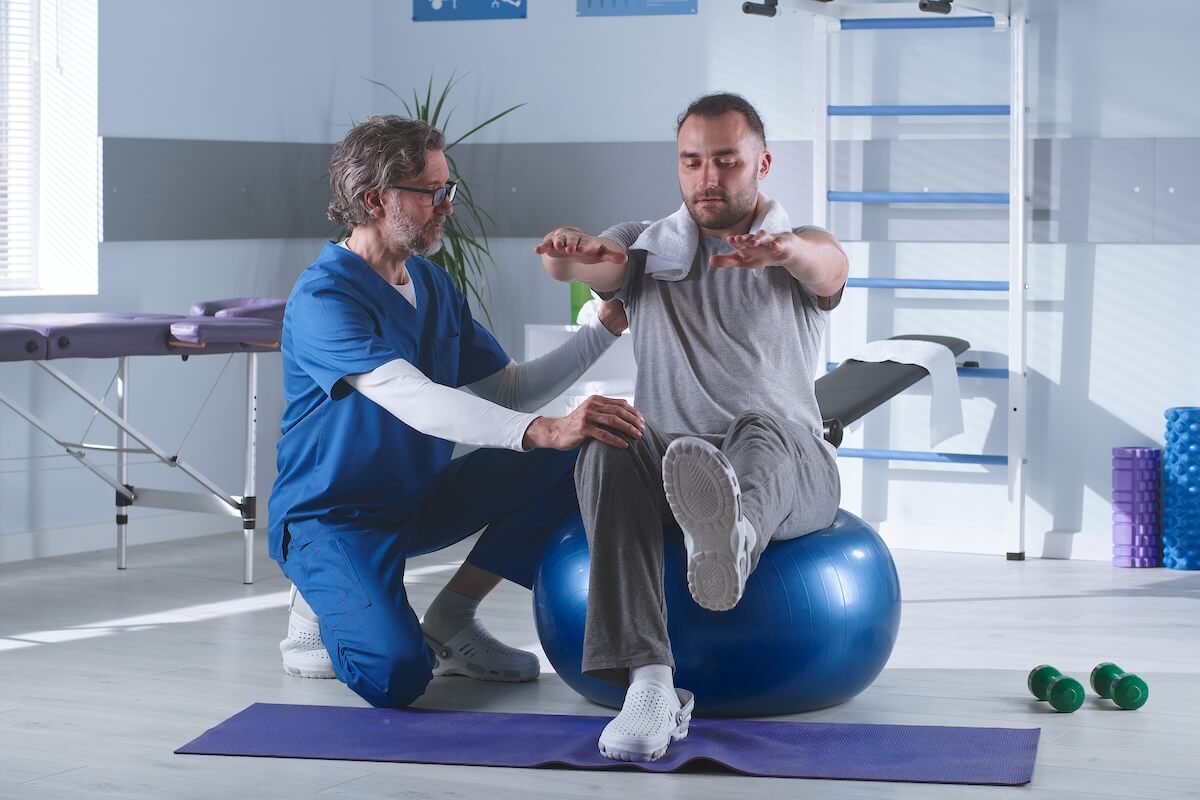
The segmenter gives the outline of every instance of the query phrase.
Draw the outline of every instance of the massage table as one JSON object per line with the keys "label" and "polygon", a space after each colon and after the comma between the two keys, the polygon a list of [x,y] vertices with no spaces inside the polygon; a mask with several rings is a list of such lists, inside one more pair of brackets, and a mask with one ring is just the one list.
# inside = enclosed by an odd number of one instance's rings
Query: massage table
{"label": "massage table", "polygon": [[[43,420],[0,390],[0,401],[49,437],[86,468],[113,487],[116,493],[117,569],[126,569],[128,508],[137,506],[229,515],[241,519],[243,534],[243,582],[253,583],[253,551],[257,506],[255,491],[256,463],[257,354],[279,351],[284,301],[271,298],[233,298],[194,304],[187,316],[144,313],[37,313],[0,315],[0,362],[31,362],[117,427],[116,446],[60,439]],[[131,425],[127,414],[130,387],[128,358],[136,356],[181,356],[184,361],[194,355],[245,353],[246,359],[244,492],[241,496],[229,493],[175,454],[170,454]],[[116,411],[49,362],[67,358],[116,359]],[[164,490],[130,484],[127,479],[129,453],[149,455],[190,477],[203,491]],[[88,452],[116,453],[116,475],[89,459]],[[130,438],[140,446],[129,446]]]}

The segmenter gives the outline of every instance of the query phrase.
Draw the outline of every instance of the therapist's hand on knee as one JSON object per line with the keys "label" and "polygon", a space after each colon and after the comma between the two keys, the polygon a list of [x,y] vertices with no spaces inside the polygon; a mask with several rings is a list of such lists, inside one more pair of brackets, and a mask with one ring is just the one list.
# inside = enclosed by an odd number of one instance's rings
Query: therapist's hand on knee
{"label": "therapist's hand on knee", "polygon": [[614,447],[624,449],[630,446],[629,441],[641,438],[645,425],[640,413],[630,404],[623,400],[594,395],[589,397],[566,417],[538,417],[527,427],[522,444],[526,449],[547,448],[566,451],[577,448],[590,438]]}

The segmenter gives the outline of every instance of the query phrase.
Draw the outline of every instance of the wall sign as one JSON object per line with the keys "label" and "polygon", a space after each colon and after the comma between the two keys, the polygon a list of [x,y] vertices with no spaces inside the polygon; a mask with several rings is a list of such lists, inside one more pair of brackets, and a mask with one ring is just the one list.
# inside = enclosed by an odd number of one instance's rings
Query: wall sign
{"label": "wall sign", "polygon": [[577,17],[675,15],[697,14],[698,0],[577,0]]}
{"label": "wall sign", "polygon": [[413,20],[418,22],[505,19],[526,19],[526,0],[413,0]]}

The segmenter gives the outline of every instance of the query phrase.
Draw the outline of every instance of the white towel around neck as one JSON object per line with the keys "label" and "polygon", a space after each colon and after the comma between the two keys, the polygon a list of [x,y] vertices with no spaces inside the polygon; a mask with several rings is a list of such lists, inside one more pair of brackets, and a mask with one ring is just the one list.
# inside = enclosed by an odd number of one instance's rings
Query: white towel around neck
{"label": "white towel around neck", "polygon": [[[658,280],[679,281],[691,273],[700,241],[700,229],[684,203],[676,212],[665,218],[652,223],[635,241],[631,249],[638,249],[647,251],[645,272]],[[786,232],[792,230],[788,215],[779,203],[760,193],[756,204],[760,212],[750,229],[751,233],[762,230],[772,234]]]}

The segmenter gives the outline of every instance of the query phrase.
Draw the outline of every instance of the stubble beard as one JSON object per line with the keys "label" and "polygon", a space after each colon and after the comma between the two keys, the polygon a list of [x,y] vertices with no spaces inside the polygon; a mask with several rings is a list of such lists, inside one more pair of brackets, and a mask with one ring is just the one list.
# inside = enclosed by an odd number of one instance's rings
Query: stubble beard
{"label": "stubble beard", "polygon": [[[731,197],[728,192],[701,192],[688,199],[685,204],[692,218],[700,227],[710,230],[723,230],[732,227],[753,210],[757,202],[758,188],[755,182],[738,194]],[[723,207],[710,212],[699,206],[699,201],[708,198],[722,199],[726,201]]]}
{"label": "stubble beard", "polygon": [[422,226],[418,226],[410,220],[403,218],[396,219],[390,226],[390,238],[395,248],[406,252],[424,257],[432,256],[442,249],[442,234],[444,222],[436,217]]}

